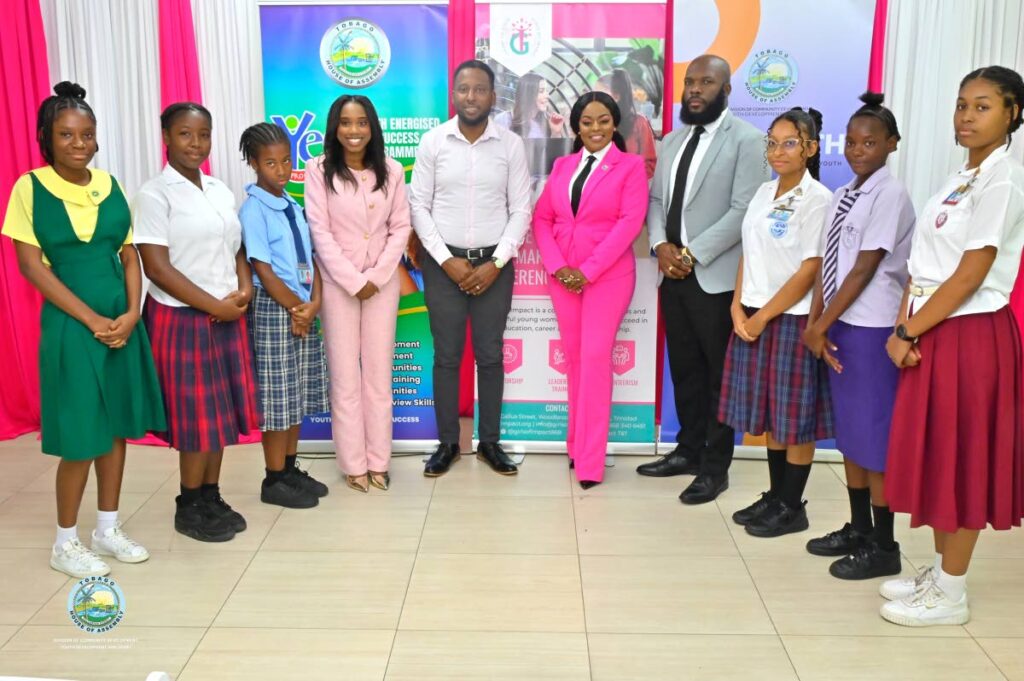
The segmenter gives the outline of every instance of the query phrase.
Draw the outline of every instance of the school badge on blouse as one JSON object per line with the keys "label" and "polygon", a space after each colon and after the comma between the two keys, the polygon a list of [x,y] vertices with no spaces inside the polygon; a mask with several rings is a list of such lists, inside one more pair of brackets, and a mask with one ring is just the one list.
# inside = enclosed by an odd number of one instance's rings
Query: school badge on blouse
{"label": "school badge on blouse", "polygon": [[784,221],[774,221],[770,228],[770,234],[776,239],[780,239],[784,237],[788,230],[788,223]]}
{"label": "school badge on blouse", "polygon": [[947,212],[943,211],[938,214],[935,221],[935,225],[936,229],[941,228],[946,222],[948,218]]}

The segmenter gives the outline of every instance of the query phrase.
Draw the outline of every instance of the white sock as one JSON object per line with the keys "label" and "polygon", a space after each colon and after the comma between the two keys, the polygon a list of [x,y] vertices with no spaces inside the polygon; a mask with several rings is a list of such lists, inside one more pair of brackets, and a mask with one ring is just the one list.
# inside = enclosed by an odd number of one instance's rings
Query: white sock
{"label": "white sock", "polygon": [[951,575],[940,569],[936,583],[939,587],[946,595],[948,599],[955,602],[960,600],[966,592],[966,575],[957,576]]}
{"label": "white sock", "polygon": [[97,510],[97,519],[96,534],[101,535],[108,529],[114,528],[116,525],[118,517],[118,511],[105,511]]}
{"label": "white sock", "polygon": [[78,539],[77,532],[77,525],[69,528],[62,528],[58,524],[55,545],[55,547],[59,552],[66,541],[74,541]]}
{"label": "white sock", "polygon": [[934,562],[934,571],[936,575],[941,571],[942,567],[943,554],[936,552]]}

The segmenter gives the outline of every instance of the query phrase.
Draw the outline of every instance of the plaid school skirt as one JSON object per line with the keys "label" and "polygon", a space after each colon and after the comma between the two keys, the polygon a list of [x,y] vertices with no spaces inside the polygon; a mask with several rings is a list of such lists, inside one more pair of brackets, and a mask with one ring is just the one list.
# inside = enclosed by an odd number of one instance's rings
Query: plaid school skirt
{"label": "plaid school skirt", "polygon": [[156,369],[163,390],[168,431],[156,434],[182,452],[211,452],[238,443],[241,436],[259,430],[260,417],[257,390],[244,316],[235,322],[213,322],[207,313],[190,307],[175,307],[164,305],[150,298],[145,304],[144,319],[151,341]]}
{"label": "plaid school skirt", "polygon": [[[833,437],[834,427],[827,365],[812,355],[803,343],[801,337],[807,322],[807,315],[782,314],[770,321],[755,342],[747,343],[734,334],[730,340],[726,358],[718,419],[738,431],[758,435],[769,431],[776,441],[785,444],[800,444]],[[747,315],[756,311],[748,309]]]}
{"label": "plaid school skirt", "polygon": [[304,337],[294,336],[291,332],[291,320],[289,312],[275,301],[263,288],[257,286],[248,316],[263,416],[262,431],[283,431],[302,423],[304,416],[326,412],[329,408],[327,371],[322,338],[315,329]]}

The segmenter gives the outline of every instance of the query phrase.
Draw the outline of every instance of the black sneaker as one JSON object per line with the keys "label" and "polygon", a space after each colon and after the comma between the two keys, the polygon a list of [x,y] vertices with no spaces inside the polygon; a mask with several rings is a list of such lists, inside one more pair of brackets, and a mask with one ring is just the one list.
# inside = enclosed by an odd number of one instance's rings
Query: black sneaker
{"label": "black sneaker", "polygon": [[898,543],[894,543],[893,549],[887,551],[883,549],[874,541],[867,541],[850,555],[833,562],[830,566],[829,571],[831,575],[837,578],[847,580],[862,580],[899,574],[902,568],[900,552]]}
{"label": "black sneaker", "polygon": [[809,540],[806,545],[806,550],[813,555],[824,556],[847,556],[854,553],[866,543],[867,536],[855,530],[850,523],[846,523],[840,530],[831,532],[822,537]]}
{"label": "black sneaker", "polygon": [[745,526],[749,524],[764,512],[768,507],[773,497],[770,492],[763,492],[758,500],[749,506],[737,511],[732,515],[732,519],[735,523]]}
{"label": "black sneaker", "polygon": [[286,508],[301,509],[311,508],[319,505],[319,497],[294,483],[292,478],[287,477],[269,484],[267,480],[263,481],[261,489],[261,502],[269,504],[278,505]]}
{"label": "black sneaker", "polygon": [[806,501],[802,502],[798,508],[792,508],[780,499],[772,499],[767,509],[759,516],[744,528],[747,533],[757,537],[770,538],[803,531],[808,529],[809,525],[805,509]]}
{"label": "black sneaker", "polygon": [[201,498],[184,505],[180,495],[175,498],[177,506],[174,521],[176,531],[199,541],[210,542],[224,542],[235,538],[236,532],[226,518],[217,515],[209,504]]}
{"label": "black sneaker", "polygon": [[327,496],[329,492],[327,485],[311,477],[307,471],[301,469],[297,466],[294,466],[286,468],[286,475],[291,485],[298,487],[316,497],[321,498]]}
{"label": "black sneaker", "polygon": [[203,491],[203,502],[208,505],[212,512],[218,517],[225,519],[235,532],[241,532],[247,529],[247,524],[243,516],[234,510],[223,498],[218,492],[207,491]]}

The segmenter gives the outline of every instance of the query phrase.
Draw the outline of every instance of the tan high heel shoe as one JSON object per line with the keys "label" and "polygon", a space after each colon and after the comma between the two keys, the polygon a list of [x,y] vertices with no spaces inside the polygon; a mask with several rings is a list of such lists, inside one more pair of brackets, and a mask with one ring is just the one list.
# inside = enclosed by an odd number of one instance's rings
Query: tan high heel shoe
{"label": "tan high heel shoe", "polygon": [[368,471],[369,477],[369,483],[374,487],[386,492],[390,485],[390,477],[387,471],[382,472],[372,471]]}
{"label": "tan high heel shoe", "polygon": [[347,486],[352,489],[364,493],[368,493],[369,488],[367,484],[367,475],[354,476],[345,474],[345,477]]}

